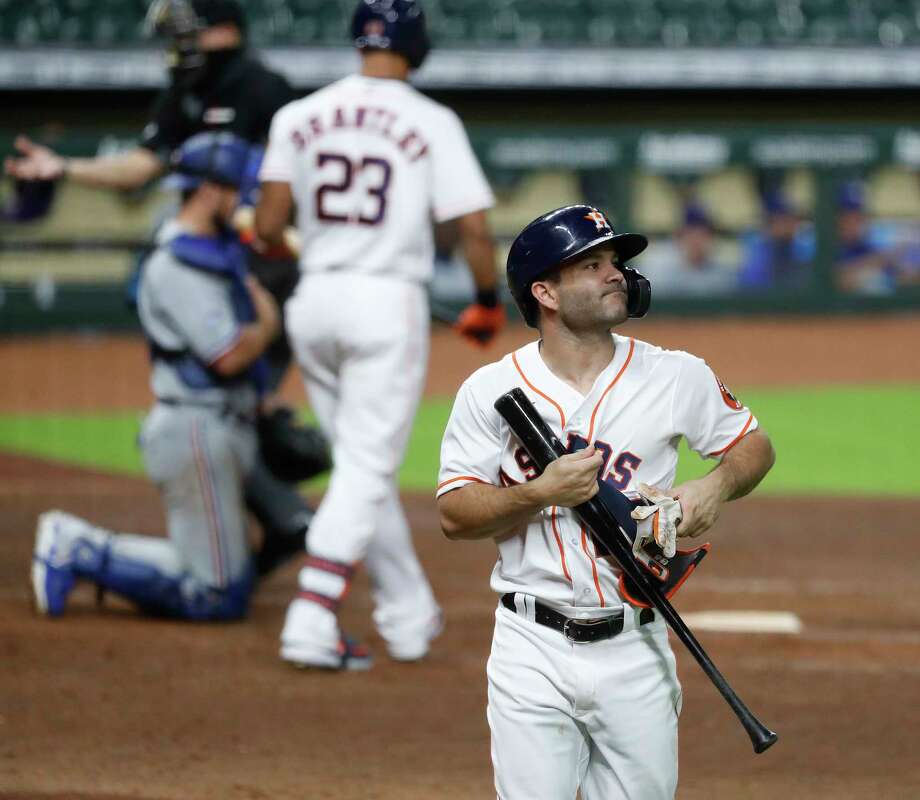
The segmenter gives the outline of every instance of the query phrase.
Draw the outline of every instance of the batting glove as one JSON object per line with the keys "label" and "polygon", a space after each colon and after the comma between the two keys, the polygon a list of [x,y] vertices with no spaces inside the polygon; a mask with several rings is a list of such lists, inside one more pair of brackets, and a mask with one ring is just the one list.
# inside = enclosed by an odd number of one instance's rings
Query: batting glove
{"label": "batting glove", "polygon": [[455,326],[458,333],[472,343],[481,347],[485,347],[503,327],[506,319],[504,307],[499,304],[495,290],[479,290],[477,294],[476,302],[467,307],[460,315]]}
{"label": "batting glove", "polygon": [[649,505],[639,506],[631,512],[631,517],[637,521],[637,532],[633,547],[634,553],[652,542],[660,547],[665,557],[670,558],[676,554],[677,526],[682,518],[682,511],[679,501],[646,484],[639,484],[638,489],[639,494]]}
{"label": "batting glove", "polygon": [[256,237],[254,209],[250,206],[240,205],[234,213],[232,223],[238,234],[241,244],[257,252],[266,259],[286,261],[297,259],[300,251],[300,239],[295,229],[288,227],[284,233],[283,241],[272,245],[267,245]]}

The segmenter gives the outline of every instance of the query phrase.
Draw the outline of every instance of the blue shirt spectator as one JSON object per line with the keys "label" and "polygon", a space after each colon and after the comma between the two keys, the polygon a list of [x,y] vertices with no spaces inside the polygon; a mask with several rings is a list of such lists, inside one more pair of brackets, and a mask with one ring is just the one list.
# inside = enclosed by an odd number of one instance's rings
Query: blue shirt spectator
{"label": "blue shirt spectator", "polygon": [[862,184],[852,180],[841,185],[837,199],[838,212],[837,225],[838,252],[835,262],[835,283],[842,291],[865,294],[890,294],[897,288],[898,272],[891,252],[871,225],[865,209],[865,198]]}
{"label": "blue shirt spectator", "polygon": [[683,223],[670,240],[653,243],[642,259],[641,270],[651,281],[656,296],[699,297],[708,297],[727,294],[735,290],[736,278],[736,264],[727,263],[720,253],[713,223],[706,209],[700,205],[691,202],[684,210]]}
{"label": "blue shirt spectator", "polygon": [[780,192],[774,190],[764,197],[765,222],[763,230],[750,233],[743,240],[744,252],[737,285],[742,289],[755,290],[802,288],[811,281],[815,247],[813,230],[804,224],[798,213]]}

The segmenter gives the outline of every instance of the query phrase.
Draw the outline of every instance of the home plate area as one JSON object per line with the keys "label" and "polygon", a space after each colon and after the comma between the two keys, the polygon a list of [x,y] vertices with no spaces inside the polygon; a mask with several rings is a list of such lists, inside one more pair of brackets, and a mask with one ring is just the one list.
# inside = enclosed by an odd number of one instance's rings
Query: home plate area
{"label": "home plate area", "polygon": [[801,619],[795,613],[784,611],[734,611],[710,610],[683,614],[683,619],[692,630],[737,633],[800,634],[803,627]]}

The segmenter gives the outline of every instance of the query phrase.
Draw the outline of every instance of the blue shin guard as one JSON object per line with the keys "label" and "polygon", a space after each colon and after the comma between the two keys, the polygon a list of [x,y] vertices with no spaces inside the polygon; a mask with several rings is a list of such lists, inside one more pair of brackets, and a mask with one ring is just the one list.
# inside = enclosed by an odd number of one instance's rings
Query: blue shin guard
{"label": "blue shin guard", "polygon": [[252,584],[251,572],[221,588],[206,586],[187,573],[170,574],[155,564],[128,557],[116,551],[111,541],[102,546],[82,539],[75,547],[73,569],[75,574],[135,603],[145,613],[156,616],[203,621],[232,620],[243,618],[247,613]]}

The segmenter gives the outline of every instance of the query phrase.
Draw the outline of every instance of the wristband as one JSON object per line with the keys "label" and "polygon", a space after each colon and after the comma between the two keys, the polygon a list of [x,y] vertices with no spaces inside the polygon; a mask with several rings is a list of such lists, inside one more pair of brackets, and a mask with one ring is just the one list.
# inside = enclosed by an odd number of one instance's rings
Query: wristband
{"label": "wristband", "polygon": [[476,304],[489,308],[495,308],[498,304],[498,298],[496,288],[491,288],[489,289],[477,289],[476,294]]}

